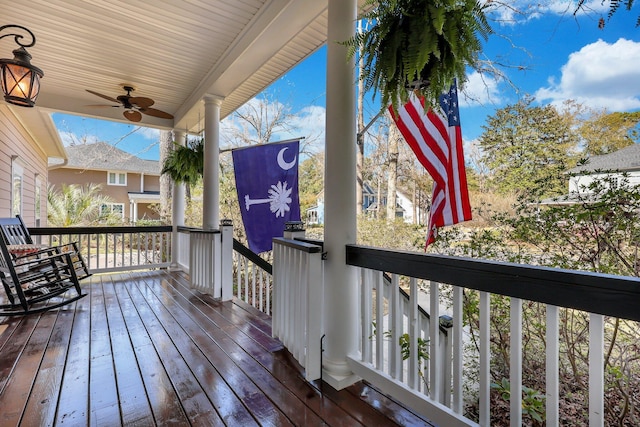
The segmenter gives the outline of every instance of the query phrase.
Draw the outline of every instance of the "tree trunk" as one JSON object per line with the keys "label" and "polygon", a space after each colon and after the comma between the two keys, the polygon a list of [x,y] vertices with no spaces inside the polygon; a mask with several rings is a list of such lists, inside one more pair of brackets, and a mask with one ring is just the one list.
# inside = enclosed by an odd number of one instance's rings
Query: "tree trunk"
{"label": "tree trunk", "polygon": [[[357,107],[357,130],[358,134],[357,143],[357,169],[356,204],[357,202],[356,213],[359,217],[363,212],[363,176],[364,154],[364,136],[363,132],[364,128],[364,114],[363,110],[364,88],[364,82],[359,77],[358,82]],[[361,54],[358,63],[358,75],[361,76],[363,67],[364,67],[363,57]],[[362,20],[358,20],[358,32],[362,32]]]}
{"label": "tree trunk", "polygon": [[412,201],[413,215],[413,219],[412,223],[414,224],[418,224],[418,215],[417,202],[418,204],[417,195],[417,189],[416,178],[414,177],[412,193]]}
{"label": "tree trunk", "polygon": [[[172,182],[168,174],[162,174],[160,177],[160,220],[165,224],[171,221],[170,201],[171,197],[171,190]],[[164,130],[160,132],[160,164],[163,165],[172,148],[172,143],[173,139],[171,131]]]}
{"label": "tree trunk", "polygon": [[398,141],[400,137],[399,131],[391,119],[388,136],[388,173],[387,196],[387,221],[394,221],[396,213],[396,193],[397,173],[399,152],[398,149]]}
{"label": "tree trunk", "polygon": [[381,218],[382,206],[382,178],[380,174],[378,174],[377,187],[377,195],[376,214],[376,218]]}

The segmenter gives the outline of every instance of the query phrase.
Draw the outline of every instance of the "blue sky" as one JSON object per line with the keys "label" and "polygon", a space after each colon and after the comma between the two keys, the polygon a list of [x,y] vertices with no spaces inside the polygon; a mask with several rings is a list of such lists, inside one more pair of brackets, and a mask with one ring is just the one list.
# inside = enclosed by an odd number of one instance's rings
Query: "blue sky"
{"label": "blue sky", "polygon": [[[470,73],[464,90],[475,102],[461,94],[461,120],[464,140],[469,144],[480,136],[488,115],[528,94],[535,96],[539,104],[554,104],[560,106],[565,100],[572,99],[592,108],[613,111],[634,111],[640,109],[640,29],[634,26],[640,10],[637,6],[632,12],[620,11],[608,22],[603,30],[598,29],[598,19],[606,13],[608,3],[603,6],[599,0],[587,2],[590,12],[574,17],[572,3],[565,0],[548,0],[545,4],[519,0],[507,0],[511,6],[526,13],[516,14],[511,8],[502,8],[499,14],[493,14],[492,26],[495,32],[485,45],[482,55],[487,59],[510,65],[503,69],[510,82]],[[325,94],[325,63],[326,49],[322,48],[297,67],[286,74],[265,91],[267,100],[272,103],[278,102],[296,116],[291,125],[292,129],[274,134],[274,140],[307,135],[320,149],[323,141]],[[143,158],[158,159],[157,130],[55,113],[54,120],[65,143],[72,141],[81,142],[106,141]],[[365,99],[366,116],[370,117],[377,112],[378,105],[368,94]],[[229,129],[236,125],[232,120],[226,120],[225,126]]]}

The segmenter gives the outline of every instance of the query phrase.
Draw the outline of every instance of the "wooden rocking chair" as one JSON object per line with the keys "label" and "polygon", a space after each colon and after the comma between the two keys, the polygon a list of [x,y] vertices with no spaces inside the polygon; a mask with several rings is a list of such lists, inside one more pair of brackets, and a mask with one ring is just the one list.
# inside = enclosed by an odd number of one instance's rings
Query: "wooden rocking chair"
{"label": "wooden rocking chair", "polygon": [[[16,215],[16,217],[4,218],[0,218],[0,231],[4,240],[7,245],[33,245],[34,243],[32,238],[20,215]],[[76,241],[58,246],[52,246],[49,248],[62,252],[68,252],[71,256],[78,279],[79,281],[92,275],[80,253]]]}
{"label": "wooden rocking chair", "polygon": [[21,218],[0,218],[0,229],[2,233],[0,240],[0,278],[6,294],[6,301],[0,302],[0,316],[22,315],[36,313],[60,307],[84,297],[80,287],[78,272],[85,277],[90,275],[82,258],[78,252],[75,244],[41,248],[33,244],[30,236]]}

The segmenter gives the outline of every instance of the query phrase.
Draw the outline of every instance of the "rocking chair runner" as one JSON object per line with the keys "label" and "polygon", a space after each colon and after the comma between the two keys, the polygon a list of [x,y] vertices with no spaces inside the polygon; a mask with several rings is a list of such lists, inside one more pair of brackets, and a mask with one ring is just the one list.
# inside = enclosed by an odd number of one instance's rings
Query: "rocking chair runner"
{"label": "rocking chair runner", "polygon": [[90,275],[82,258],[78,252],[76,244],[48,247],[39,249],[33,244],[30,236],[20,217],[0,219],[0,229],[2,233],[0,240],[0,277],[8,300],[0,304],[0,316],[37,313],[66,305],[83,297],[79,282],[79,276],[86,277]]}

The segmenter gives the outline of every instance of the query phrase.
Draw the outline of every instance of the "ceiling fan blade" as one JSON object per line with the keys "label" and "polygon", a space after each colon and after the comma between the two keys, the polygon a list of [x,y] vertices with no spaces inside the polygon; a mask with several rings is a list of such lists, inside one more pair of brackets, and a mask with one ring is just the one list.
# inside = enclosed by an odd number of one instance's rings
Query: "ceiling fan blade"
{"label": "ceiling fan blade", "polygon": [[123,106],[121,105],[113,105],[99,104],[95,104],[93,105],[86,105],[86,107],[95,108],[118,108]]}
{"label": "ceiling fan blade", "polygon": [[115,103],[119,103],[120,102],[116,99],[106,95],[104,95],[94,91],[86,89],[86,91],[90,93],[108,100]]}
{"label": "ceiling fan blade", "polygon": [[150,107],[155,103],[152,99],[144,97],[130,97],[129,100],[130,103],[137,106],[142,109],[145,109]]}
{"label": "ceiling fan blade", "polygon": [[138,122],[141,120],[142,116],[139,111],[131,110],[125,110],[123,114],[126,119],[133,122]]}
{"label": "ceiling fan blade", "polygon": [[141,108],[140,111],[141,112],[147,115],[164,119],[172,119],[175,117],[174,116],[170,114],[160,110],[153,108]]}

